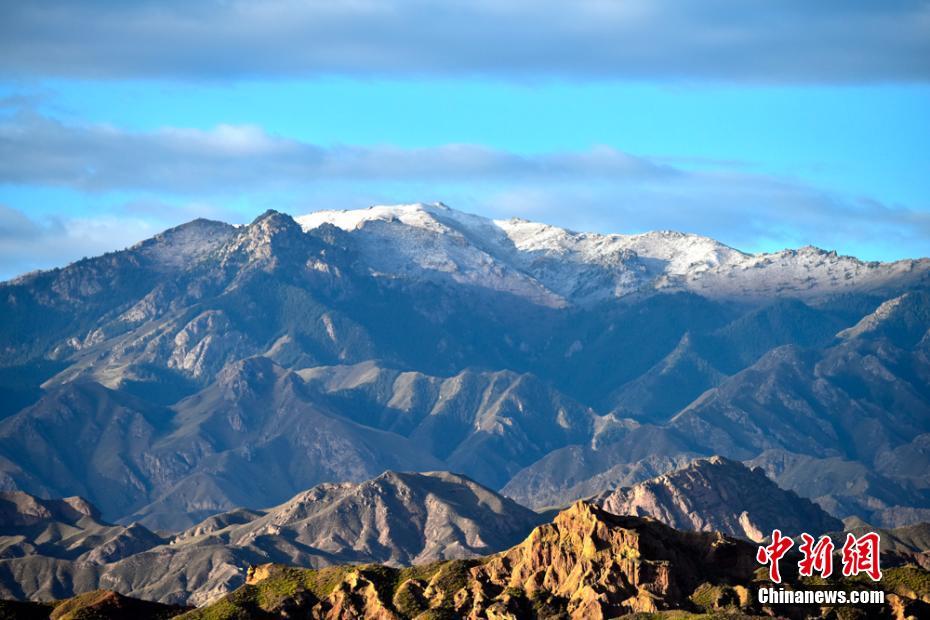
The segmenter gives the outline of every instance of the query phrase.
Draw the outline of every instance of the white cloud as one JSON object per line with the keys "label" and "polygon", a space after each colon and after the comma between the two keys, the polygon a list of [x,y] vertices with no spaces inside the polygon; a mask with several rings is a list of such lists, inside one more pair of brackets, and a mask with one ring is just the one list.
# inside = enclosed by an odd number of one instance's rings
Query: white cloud
{"label": "white cloud", "polygon": [[113,203],[116,196],[138,196],[135,202],[90,218],[62,206],[57,217],[38,219],[8,207],[0,213],[0,272],[7,276],[37,267],[48,267],[102,251],[118,249],[166,227],[200,216],[239,221],[270,207],[298,214],[316,208],[358,208],[374,203],[442,200],[466,210],[502,217],[518,215],[576,229],[604,232],[636,232],[654,229],[673,229],[704,234],[749,251],[811,244],[868,257],[901,257],[925,255],[930,243],[930,213],[817,189],[798,181],[755,174],[737,164],[686,159],[687,167],[676,165],[674,157],[658,161],[602,146],[579,152],[549,152],[530,156],[473,145],[447,145],[429,148],[345,146],[328,148],[268,134],[256,126],[224,126],[208,131],[172,127],[150,132],[132,132],[104,126],[67,125],[24,109],[0,122],[0,184],[34,187],[60,186],[90,201]]}
{"label": "white cloud", "polygon": [[95,256],[105,252],[125,248],[160,231],[159,222],[150,219],[113,214],[94,217],[70,217],[62,215],[31,217],[21,211],[5,205],[0,205],[0,280],[4,280],[29,271],[61,266],[84,257]]}
{"label": "white cloud", "polygon": [[525,156],[475,145],[453,144],[429,148],[414,148],[345,146],[328,148],[269,135],[257,127],[221,125],[210,131],[174,127],[146,133],[122,131],[108,126],[67,125],[27,110],[0,122],[0,183],[61,186],[87,191],[128,189],[170,192],[213,192],[301,185],[333,179],[447,180],[504,179],[567,177],[578,178],[660,178],[676,173],[672,168],[607,147],[598,147],[586,152]]}

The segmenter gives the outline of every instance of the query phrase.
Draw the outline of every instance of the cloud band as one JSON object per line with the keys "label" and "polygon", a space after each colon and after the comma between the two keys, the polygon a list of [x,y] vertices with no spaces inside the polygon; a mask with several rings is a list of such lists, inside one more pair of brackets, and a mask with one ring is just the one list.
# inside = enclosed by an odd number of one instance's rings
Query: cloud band
{"label": "cloud band", "polygon": [[46,2],[6,2],[0,12],[0,71],[10,74],[100,78],[266,78],[332,75],[406,77],[413,76],[488,76],[500,78],[643,79],[709,80],[778,83],[926,82],[930,76],[930,5],[924,0],[884,0],[880,2],[849,0],[644,0],[563,2],[556,0],[450,0],[442,2],[411,0],[330,2],[289,0],[181,2],[58,1]]}

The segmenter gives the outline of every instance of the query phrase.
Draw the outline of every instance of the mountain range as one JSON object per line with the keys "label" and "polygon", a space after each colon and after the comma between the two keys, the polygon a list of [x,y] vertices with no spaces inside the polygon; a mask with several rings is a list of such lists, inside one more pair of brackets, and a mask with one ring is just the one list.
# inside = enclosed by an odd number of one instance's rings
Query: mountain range
{"label": "mountain range", "polygon": [[[134,597],[170,604],[199,605],[209,603],[243,584],[250,566],[272,563],[306,568],[373,563],[400,567],[489,555],[517,544],[554,513],[536,513],[464,477],[441,472],[421,473],[388,472],[363,483],[325,483],[299,494],[279,506],[263,510],[238,509],[214,515],[175,535],[159,535],[136,523],[124,527],[102,523],[98,511],[82,499],[43,500],[21,492],[0,494],[0,598],[56,600],[103,588]],[[841,539],[844,525],[813,503],[779,487],[761,471],[717,456],[694,461],[679,470],[590,499],[590,503],[613,514],[649,517],[683,531],[714,532],[761,543],[776,527],[789,536],[829,534]],[[886,559],[892,563],[923,562],[930,547],[924,525],[884,531]]]}
{"label": "mountain range", "polygon": [[[752,591],[769,583],[754,558],[755,545],[714,532],[681,532],[652,519],[614,515],[581,500],[533,530],[523,542],[498,554],[470,561],[460,560],[396,569],[375,565],[304,571],[273,565],[255,566],[248,575],[246,585],[213,604],[183,615],[186,619],[252,617],[391,618],[575,618],[580,619],[664,617],[662,611],[675,610],[671,618],[747,618],[756,617],[809,618],[855,617],[859,614],[899,618],[924,617],[930,610],[930,582],[925,571],[909,566],[887,568],[881,587],[885,592],[885,602],[879,607],[780,605],[776,607],[758,603]],[[792,588],[877,589],[838,576],[820,582],[799,576],[786,566],[786,581]]]}
{"label": "mountain range", "polygon": [[927,519],[930,460],[930,259],[872,264],[810,248],[764,255],[747,255],[709,239],[676,233],[609,235],[578,233],[521,220],[493,221],[434,204],[288,215],[270,211],[244,227],[199,219],[121,251],[0,284],[0,383],[6,410],[0,424],[0,488],[49,497],[83,496],[100,508],[106,519],[177,530],[223,510],[274,505],[317,483],[366,480],[385,471],[458,471],[531,507],[555,506],[666,472],[696,456],[715,454],[754,462],[783,485],[819,502],[836,515],[891,526]]}
{"label": "mountain range", "polygon": [[[811,247],[750,255],[705,237],[665,231],[632,235],[581,233],[519,219],[490,220],[435,203],[291,215],[270,211],[244,226],[197,219],[123,250],[0,283],[0,489],[38,502],[73,497],[94,508],[84,519],[89,540],[118,539],[117,550],[155,549],[193,529],[216,527],[258,561],[316,564],[321,550],[340,549],[328,561],[414,562],[461,550],[479,554],[513,541],[503,528],[480,544],[467,534],[413,547],[400,539],[329,547],[314,533],[303,541],[314,552],[245,541],[270,513],[311,488],[336,502],[342,484],[368,484],[386,472],[456,472],[524,516],[514,522],[531,528],[533,510],[564,507],[581,498],[598,498],[628,512],[648,504],[682,516],[672,525],[702,530],[694,498],[726,503],[762,475],[824,509],[823,528],[840,530],[833,518],[892,529],[930,520],[930,258],[872,263]],[[687,493],[659,502],[662,476],[712,454],[757,468],[723,497],[716,479],[675,480]],[[218,555],[174,560],[206,577],[197,582],[208,599],[243,560],[206,532]],[[770,514],[748,521],[737,514],[728,521],[707,521],[706,526],[755,540],[776,520]],[[55,562],[75,562],[78,545],[51,554]],[[159,598],[176,586],[139,584]],[[98,563],[81,561],[90,581],[99,580]],[[9,553],[46,557],[23,543]],[[403,500],[385,510],[407,515]],[[645,503],[619,490],[636,489]]]}
{"label": "mountain range", "polygon": [[55,603],[20,603],[0,601],[0,614],[24,618],[92,618],[145,620],[175,616],[186,620],[256,618],[357,618],[395,620],[410,618],[573,618],[582,619],[663,617],[686,618],[839,618],[854,617],[919,618],[930,612],[930,580],[927,572],[913,566],[885,567],[881,584],[869,584],[837,574],[828,579],[798,577],[792,554],[784,564],[784,584],[793,589],[884,590],[884,601],[879,605],[849,605],[830,602],[820,605],[771,605],[758,602],[753,591],[771,583],[755,561],[753,544],[714,532],[681,532],[650,518],[614,515],[581,500],[533,530],[522,542],[496,554],[479,558],[440,561],[402,568],[373,564],[336,566],[320,569],[300,569],[274,564],[250,566],[244,585],[212,603],[186,612],[181,608],[123,597],[110,591],[96,591]]}
{"label": "mountain range", "polygon": [[96,509],[79,497],[46,501],[21,492],[0,494],[0,598],[59,599],[103,587],[136,597],[170,603],[202,604],[242,584],[248,565],[273,562],[308,567],[374,562],[404,565],[493,553],[518,542],[545,518],[463,477],[441,472],[421,474],[388,472],[364,483],[327,483],[302,492],[281,505],[264,510],[239,509],[214,515],[176,535],[162,536],[137,523],[125,526],[104,523]]}

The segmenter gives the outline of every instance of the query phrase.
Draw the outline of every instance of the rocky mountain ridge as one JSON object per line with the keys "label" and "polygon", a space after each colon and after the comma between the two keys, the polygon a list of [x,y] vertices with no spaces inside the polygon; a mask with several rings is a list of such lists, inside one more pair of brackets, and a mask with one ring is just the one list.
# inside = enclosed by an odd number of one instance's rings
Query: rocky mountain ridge
{"label": "rocky mountain ridge", "polygon": [[930,260],[904,261],[889,264],[867,263],[812,247],[766,254],[746,254],[709,238],[663,230],[636,235],[582,233],[522,219],[495,220],[460,212],[439,203],[371,207],[352,211],[320,211],[295,218],[308,232],[329,223],[362,240],[366,261],[376,273],[396,277],[448,277],[460,283],[474,283],[519,295],[545,305],[588,303],[611,297],[621,297],[644,290],[688,290],[712,297],[762,297],[780,295],[808,298],[843,291],[872,289],[928,280]]}
{"label": "rocky mountain ridge", "polygon": [[622,515],[650,516],[674,528],[687,531],[714,531],[758,542],[770,537],[773,530],[778,529],[788,536],[796,536],[803,532],[816,536],[841,527],[841,522],[825,513],[819,506],[788,491],[784,491],[769,479],[761,469],[750,470],[741,463],[716,456],[707,459],[697,459],[685,467],[652,479],[596,496],[592,501],[610,513]]}
{"label": "rocky mountain ridge", "polygon": [[204,604],[243,584],[248,565],[272,562],[307,567],[376,562],[396,566],[483,555],[514,545],[545,518],[463,477],[444,472],[410,473],[387,472],[364,483],[328,483],[306,490],[281,505],[264,510],[239,509],[214,515],[177,535],[158,535],[138,524],[122,526],[100,522],[96,510],[83,499],[41,500],[24,493],[2,493],[0,499],[0,598],[47,600],[63,598],[103,588],[139,598],[174,604]]}
{"label": "rocky mountain ridge", "polygon": [[[77,505],[97,514],[84,500],[43,501],[21,493],[8,494],[20,512],[10,514],[12,523],[28,522],[27,526],[1,528],[0,591],[6,596],[46,600],[103,588],[136,597],[168,603],[202,605],[241,585],[249,565],[273,563],[309,568],[376,562],[398,567],[486,555],[514,546],[548,517],[529,510],[461,476],[440,471],[424,474],[388,472],[363,483],[322,484],[268,510],[239,509],[217,514],[180,533],[160,538],[139,525],[111,527],[81,513],[78,519],[46,511],[35,517],[34,505]],[[777,526],[787,535],[816,534],[843,526],[810,502],[778,488],[759,471],[719,457],[697,460],[672,473],[594,499],[610,513],[648,517],[685,531],[726,530],[739,538],[760,541]],[[894,546],[885,549],[899,561],[920,559],[928,547],[922,529],[889,531]]]}
{"label": "rocky mountain ridge", "polygon": [[132,248],[0,284],[0,488],[45,497],[86,496],[110,523],[139,521],[151,529],[188,527],[215,513],[275,505],[320,482],[368,480],[386,470],[457,470],[534,508],[556,506],[665,473],[699,455],[750,461],[840,518],[857,517],[886,528],[926,520],[930,502],[926,443],[930,433],[930,304],[924,259],[882,266],[808,249],[753,257],[705,239],[666,232],[634,236],[583,234],[526,222],[494,222],[433,205],[316,214],[298,221],[271,211],[240,228],[201,219],[165,232]]}
{"label": "rocky mountain ridge", "polygon": [[[762,605],[755,601],[754,589],[770,584],[754,560],[755,545],[713,533],[681,533],[649,518],[613,515],[581,501],[557,515],[551,523],[538,526],[522,543],[498,554],[480,559],[443,562],[398,569],[376,565],[330,567],[312,572],[275,565],[263,565],[251,568],[245,585],[214,604],[183,615],[188,620],[204,618],[290,618],[294,617],[395,619],[416,618],[624,618],[675,610],[675,617],[738,617],[831,618],[861,611],[893,618],[922,617],[930,608],[924,598],[930,597],[930,574],[915,567],[887,568],[886,601],[882,607],[857,610],[849,606]],[[826,583],[814,583],[786,570],[785,580],[794,588],[862,589],[869,586],[835,577]]]}

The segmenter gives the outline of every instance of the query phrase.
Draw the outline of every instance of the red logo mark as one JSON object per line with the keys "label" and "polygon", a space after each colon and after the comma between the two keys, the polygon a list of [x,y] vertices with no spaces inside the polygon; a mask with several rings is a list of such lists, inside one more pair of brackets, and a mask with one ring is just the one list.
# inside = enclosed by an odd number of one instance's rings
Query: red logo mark
{"label": "red logo mark", "polygon": [[825,579],[833,573],[833,552],[835,547],[833,542],[828,536],[824,536],[815,542],[815,538],[804,532],[801,536],[803,541],[798,550],[803,554],[803,559],[798,563],[800,576],[812,576],[815,570]]}
{"label": "red logo mark", "polygon": [[782,536],[780,530],[776,529],[772,533],[772,541],[770,545],[766,546],[760,546],[757,551],[756,559],[761,564],[770,564],[769,574],[771,580],[775,583],[781,583],[781,577],[779,567],[779,561],[790,549],[794,543],[792,539]]}
{"label": "red logo mark", "polygon": [[874,581],[880,581],[882,574],[879,563],[880,543],[880,538],[879,534],[872,532],[857,538],[852,533],[848,533],[842,549],[843,576],[853,576],[864,572]]}

